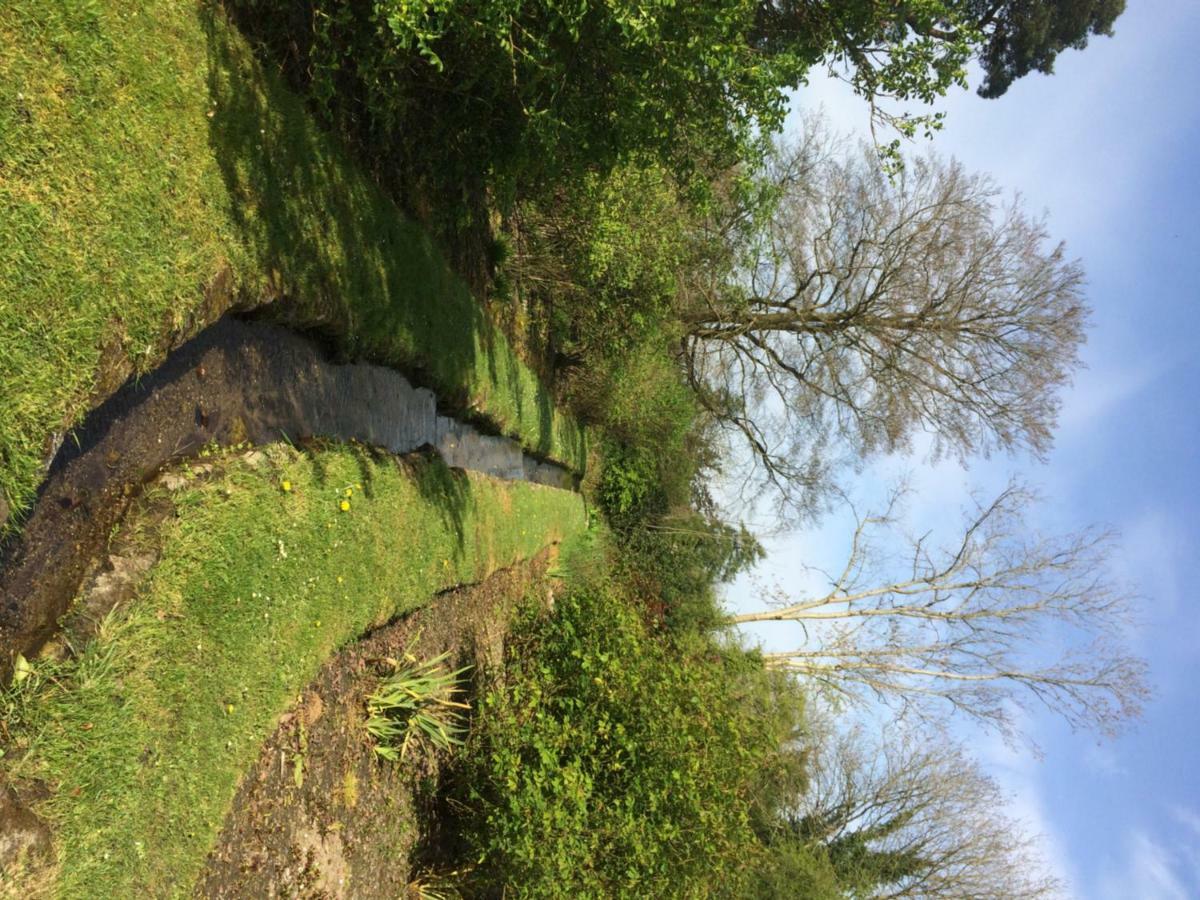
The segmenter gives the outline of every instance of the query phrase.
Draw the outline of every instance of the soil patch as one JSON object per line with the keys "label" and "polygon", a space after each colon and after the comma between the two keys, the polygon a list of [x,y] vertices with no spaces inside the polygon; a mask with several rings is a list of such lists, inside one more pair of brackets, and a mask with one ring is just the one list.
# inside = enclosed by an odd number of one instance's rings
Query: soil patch
{"label": "soil patch", "polygon": [[408,649],[420,660],[449,651],[455,667],[469,664],[482,668],[500,662],[506,629],[514,604],[534,590],[549,598],[544,576],[555,551],[552,547],[530,562],[501,572],[478,585],[449,591],[423,609],[375,631],[329,660],[263,747],[257,765],[244,776],[223,829],[197,890],[204,897],[405,897],[418,872],[409,858],[422,836],[422,824],[430,820],[441,759],[434,755],[413,755],[400,765],[380,759],[364,729],[366,699],[390,668],[383,660],[400,658]]}

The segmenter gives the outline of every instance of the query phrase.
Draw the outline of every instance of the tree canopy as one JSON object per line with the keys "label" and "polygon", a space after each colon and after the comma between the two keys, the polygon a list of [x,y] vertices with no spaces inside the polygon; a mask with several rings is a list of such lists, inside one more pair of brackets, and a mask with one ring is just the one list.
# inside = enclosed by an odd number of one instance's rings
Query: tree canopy
{"label": "tree canopy", "polygon": [[767,843],[785,861],[789,844],[821,851],[840,889],[833,896],[884,898],[945,898],[955,900],[1003,898],[1030,900],[1059,896],[1062,886],[1046,872],[1045,860],[1030,837],[1004,813],[1005,797],[999,788],[960,747],[944,738],[936,740],[898,728],[885,740],[871,737],[862,727],[837,729],[819,716],[809,716],[809,784],[782,816]]}
{"label": "tree canopy", "polygon": [[1124,10],[1126,0],[921,0],[917,2],[762,0],[757,7],[753,37],[755,45],[769,52],[804,41],[810,53],[827,62],[871,104],[873,123],[891,124],[909,136],[922,126],[935,127],[941,116],[894,115],[887,108],[888,101],[917,101],[930,104],[955,85],[966,86],[968,62],[973,59],[983,68],[984,78],[977,93],[992,99],[1003,95],[1015,80],[1033,71],[1051,73],[1058,54],[1069,48],[1083,49],[1093,35],[1111,35],[1114,21]]}
{"label": "tree canopy", "polygon": [[1082,272],[1059,244],[1050,244],[1043,223],[1025,214],[1018,200],[1004,201],[991,179],[967,173],[960,164],[926,156],[890,177],[873,150],[865,147],[843,161],[812,128],[802,143],[780,151],[763,174],[779,193],[772,212],[745,243],[741,269],[693,290],[683,300],[684,360],[690,382],[713,418],[748,447],[760,473],[788,504],[804,509],[834,447],[847,446],[858,456],[907,448],[918,433],[932,434],[938,451],[961,457],[998,450],[1029,450],[1041,456],[1050,446],[1058,409],[1057,393],[1076,369],[1088,313],[1081,294]]}
{"label": "tree canopy", "polygon": [[[1120,631],[1130,620],[1130,595],[1107,574],[1105,562],[1112,535],[1096,530],[1045,538],[1024,525],[1035,497],[1019,484],[1012,484],[993,500],[968,512],[958,533],[942,545],[931,533],[910,539],[897,560],[879,540],[897,529],[897,492],[885,512],[859,517],[843,567],[831,576],[828,593],[799,598],[781,590],[768,608],[731,616],[730,622],[793,622],[803,626],[806,640],[793,650],[763,654],[767,664],[802,675],[834,697],[855,702],[875,699],[927,722],[954,712],[1014,737],[1014,710],[1032,704],[1059,715],[1072,725],[1112,734],[1138,715],[1147,693],[1145,663],[1120,649]],[[1051,659],[1039,646],[1056,627],[1061,634]]]}

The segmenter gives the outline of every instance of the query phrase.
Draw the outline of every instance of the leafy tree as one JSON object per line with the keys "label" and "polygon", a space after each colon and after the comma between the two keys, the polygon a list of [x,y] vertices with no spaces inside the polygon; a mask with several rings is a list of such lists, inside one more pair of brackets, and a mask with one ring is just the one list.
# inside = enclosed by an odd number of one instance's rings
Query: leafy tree
{"label": "leafy tree", "polygon": [[914,0],[910,2],[882,2],[878,0],[762,0],[758,6],[752,42],[767,52],[799,42],[807,43],[808,51],[828,61],[872,106],[872,124],[890,124],[910,136],[920,128],[937,128],[942,114],[919,116],[891,114],[886,101],[918,101],[931,104],[955,85],[966,86],[966,65],[973,57],[982,66],[985,78],[977,92],[991,98],[1003,96],[1013,81],[1033,71],[1051,73],[1056,56],[1067,48],[1083,49],[1092,35],[1112,35],[1112,25],[1124,9],[1126,0]]}
{"label": "leafy tree", "polygon": [[604,171],[640,152],[652,153],[680,172],[700,157],[735,161],[759,140],[759,134],[779,129],[786,111],[786,89],[796,86],[813,60],[782,40],[765,54],[748,40],[756,12],[752,0],[565,2],[556,0],[367,0],[357,3],[311,0],[308,16],[282,0],[240,0],[247,26],[260,33],[343,125],[384,154],[391,143],[411,137],[437,142],[434,157],[445,165],[447,154],[474,159],[500,176],[517,176],[528,190],[591,170]]}
{"label": "leafy tree", "polygon": [[745,261],[740,271],[689,291],[680,314],[686,329],[683,362],[698,399],[727,435],[744,440],[759,475],[787,505],[804,510],[828,480],[827,473],[839,445],[861,456],[907,448],[916,434],[932,433],[939,451],[961,457],[998,450],[1027,449],[1040,456],[1049,449],[1059,404],[1056,393],[1076,369],[1088,313],[1081,294],[1082,272],[1059,245],[1049,244],[1043,223],[1024,214],[1018,201],[1002,203],[993,181],[936,158],[920,159],[894,178],[887,176],[876,154],[867,148],[842,163],[818,129],[810,128],[803,142],[780,152],[763,176],[780,191],[772,214],[742,248]]}
{"label": "leafy tree", "polygon": [[1069,48],[1083,49],[1092,35],[1112,36],[1115,19],[1125,10],[1125,0],[1004,0],[972,0],[971,23],[986,37],[978,55],[987,77],[979,89],[980,96],[995,98],[1004,94],[1013,81],[1033,71],[1051,74],[1057,54]]}

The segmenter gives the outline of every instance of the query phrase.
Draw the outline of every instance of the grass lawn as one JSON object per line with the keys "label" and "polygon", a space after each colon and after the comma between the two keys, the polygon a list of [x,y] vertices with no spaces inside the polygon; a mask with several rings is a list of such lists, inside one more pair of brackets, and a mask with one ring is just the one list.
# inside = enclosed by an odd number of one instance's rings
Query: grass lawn
{"label": "grass lawn", "polygon": [[[51,891],[66,898],[186,895],[218,833],[241,774],[255,762],[261,742],[334,649],[454,584],[475,581],[585,527],[582,499],[570,492],[452,472],[436,461],[410,469],[389,460],[377,462],[352,446],[307,453],[273,446],[268,464],[251,465],[243,456],[229,454],[213,473],[171,493],[177,514],[158,526],[161,554],[132,601],[107,618],[98,637],[71,663],[35,662],[34,673],[8,697],[7,726],[11,734],[0,769],[11,778],[39,778],[52,787],[52,796],[37,809],[57,832],[58,868]],[[156,486],[145,499],[149,505],[166,489]],[[137,512],[123,526],[139,529]]]}
{"label": "grass lawn", "polygon": [[330,333],[351,354],[420,371],[429,386],[489,419],[530,448],[582,470],[585,452],[582,433],[553,409],[547,395],[446,264],[428,238],[370,183],[271,72],[264,72],[215,3],[154,0],[6,0],[0,10],[0,493],[17,512],[30,503],[51,436],[79,420],[94,392],[104,347],[124,354],[140,372],[156,366],[168,342],[190,334],[220,310],[205,301],[205,287],[227,272],[237,297],[286,296],[289,320]]}

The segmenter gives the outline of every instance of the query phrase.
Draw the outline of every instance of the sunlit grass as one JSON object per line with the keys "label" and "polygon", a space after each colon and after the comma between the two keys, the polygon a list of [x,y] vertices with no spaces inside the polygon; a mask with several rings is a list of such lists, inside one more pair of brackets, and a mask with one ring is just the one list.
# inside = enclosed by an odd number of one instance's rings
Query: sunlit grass
{"label": "sunlit grass", "polygon": [[[59,860],[57,897],[173,896],[188,893],[232,801],[239,777],[254,762],[264,738],[322,664],[339,646],[455,584],[476,581],[584,527],[583,502],[570,492],[452,472],[434,461],[411,471],[389,460],[377,462],[349,447],[307,455],[279,446],[270,451],[271,471],[236,458],[218,475],[172,494],[177,515],[161,524],[161,555],[132,601],[107,620],[99,635],[74,663],[53,666],[35,661],[4,721],[12,736],[0,765],[8,777],[41,779],[54,792],[38,810],[55,828]],[[348,487],[353,489],[352,510],[339,509]],[[139,528],[138,513],[124,527]]]}
{"label": "sunlit grass", "polygon": [[89,407],[105,347],[143,372],[159,363],[168,340],[192,333],[220,309],[205,304],[204,290],[221,272],[231,275],[224,302],[286,295],[291,321],[329,334],[347,354],[414,369],[440,394],[482,414],[533,449],[582,468],[582,436],[551,407],[548,397],[421,230],[402,216],[313,121],[301,102],[260,66],[214,4],[113,0],[12,0],[0,4],[0,383],[0,493],[16,512],[28,507],[40,477],[40,465],[54,441]]}

